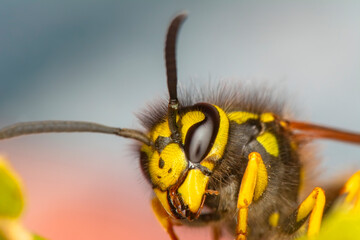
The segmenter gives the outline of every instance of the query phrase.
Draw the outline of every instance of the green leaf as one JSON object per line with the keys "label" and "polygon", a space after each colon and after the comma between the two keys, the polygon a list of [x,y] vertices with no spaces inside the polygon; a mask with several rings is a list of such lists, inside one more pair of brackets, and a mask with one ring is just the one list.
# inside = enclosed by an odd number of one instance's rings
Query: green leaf
{"label": "green leaf", "polygon": [[[33,240],[46,240],[46,239],[37,235],[33,235]],[[1,239],[0,238],[0,240],[1,240]]]}
{"label": "green leaf", "polygon": [[[360,235],[360,213],[353,211],[345,211],[342,209],[337,209],[324,218],[319,235],[310,240],[338,240],[338,239],[345,240],[349,240],[358,239]],[[306,236],[298,239],[299,240],[309,240]]]}
{"label": "green leaf", "polygon": [[22,191],[22,186],[19,179],[3,157],[0,156],[0,217],[11,218],[17,218],[20,216],[24,206],[24,199]]}

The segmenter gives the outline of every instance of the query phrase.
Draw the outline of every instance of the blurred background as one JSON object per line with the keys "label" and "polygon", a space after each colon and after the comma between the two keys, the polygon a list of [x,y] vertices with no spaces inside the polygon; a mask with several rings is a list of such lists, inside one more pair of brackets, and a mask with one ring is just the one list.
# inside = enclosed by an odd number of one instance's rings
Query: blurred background
{"label": "blurred background", "polygon": [[[235,2],[199,1],[84,1],[54,2],[21,0],[1,2],[0,12],[0,127],[20,121],[47,120],[85,120],[119,127],[142,128],[134,115],[155,98],[167,96],[163,51],[165,35],[169,22],[176,13],[186,9],[189,13],[178,40],[178,72],[180,84],[186,86],[192,81],[200,84],[230,79],[258,84],[264,83],[281,89],[298,119],[360,132],[360,27],[360,1],[239,1]],[[99,134],[50,134],[22,137],[0,142],[0,153],[8,158],[22,178],[26,189],[27,207],[24,216],[25,225],[34,232],[53,240],[68,239],[129,239],[168,238],[154,218],[150,208],[151,189],[142,177],[137,157],[130,140]],[[354,145],[318,140],[319,154],[323,160],[317,170],[321,179],[333,179],[338,174],[360,170],[360,148]],[[183,239],[210,239],[209,228],[191,229],[177,226],[176,230]]]}

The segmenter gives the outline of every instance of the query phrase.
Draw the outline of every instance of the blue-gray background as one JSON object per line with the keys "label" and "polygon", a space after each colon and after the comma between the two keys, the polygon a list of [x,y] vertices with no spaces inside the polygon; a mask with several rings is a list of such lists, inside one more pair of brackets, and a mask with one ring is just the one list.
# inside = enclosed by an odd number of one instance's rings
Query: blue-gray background
{"label": "blue-gray background", "polygon": [[[135,128],[139,127],[134,114],[144,107],[146,102],[157,97],[166,96],[166,82],[163,55],[165,33],[170,19],[179,11],[188,10],[189,16],[181,31],[178,48],[178,74],[181,85],[186,85],[192,81],[203,83],[229,78],[239,81],[269,84],[281,88],[295,110],[297,119],[339,127],[360,132],[360,13],[360,1],[162,1],[73,1],[69,2],[25,1],[2,1],[0,11],[0,127],[20,121],[59,119],[92,121],[114,126]],[[0,143],[0,149],[20,170],[26,181],[31,182],[33,168],[46,166],[45,171],[53,172],[64,166],[90,172],[94,184],[104,177],[123,193],[133,189],[144,190],[137,161],[128,149],[129,141],[110,136],[92,134],[46,135],[20,138]],[[360,148],[352,145],[319,140],[323,160],[318,172],[326,171],[325,175],[331,178],[338,173],[360,169]],[[46,182],[47,175],[39,171],[36,176]],[[143,197],[144,202],[151,193],[147,192]],[[28,192],[32,193],[30,182]]]}

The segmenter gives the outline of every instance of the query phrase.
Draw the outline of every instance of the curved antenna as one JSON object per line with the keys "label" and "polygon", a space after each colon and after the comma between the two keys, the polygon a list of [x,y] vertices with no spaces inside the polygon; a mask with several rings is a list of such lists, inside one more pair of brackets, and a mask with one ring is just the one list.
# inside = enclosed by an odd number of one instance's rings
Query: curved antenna
{"label": "curved antenna", "polygon": [[0,129],[0,140],[30,134],[44,133],[75,132],[94,132],[99,133],[112,134],[123,137],[128,138],[134,139],[143,143],[151,147],[152,143],[149,137],[143,133],[139,131],[131,129],[117,128],[107,126],[95,123],[90,122],[76,121],[36,121],[32,122],[17,123]]}
{"label": "curved antenna", "polygon": [[[149,146],[153,146],[151,139],[145,134],[139,131],[131,129],[126,129],[110,127],[96,123],[75,121],[39,121],[35,122],[31,122],[19,123],[0,129],[0,140],[28,134],[59,132],[93,132],[111,134],[127,138],[131,138],[141,142]],[[186,18],[187,14],[182,12],[173,19],[169,27],[166,38],[165,53],[168,89],[170,97],[168,111],[169,127],[171,131],[173,141],[180,141],[180,134],[176,122],[176,118],[179,105],[177,97],[177,83],[176,60],[176,39],[181,25]]]}
{"label": "curved antenna", "polygon": [[176,42],[178,33],[181,25],[187,17],[187,13],[184,12],[177,15],[172,21],[168,29],[165,46],[165,55],[167,78],[167,82],[169,94],[168,118],[169,126],[172,136],[173,140],[177,141],[180,140],[180,136],[176,122],[176,117],[179,106],[177,95],[177,80],[176,57]]}

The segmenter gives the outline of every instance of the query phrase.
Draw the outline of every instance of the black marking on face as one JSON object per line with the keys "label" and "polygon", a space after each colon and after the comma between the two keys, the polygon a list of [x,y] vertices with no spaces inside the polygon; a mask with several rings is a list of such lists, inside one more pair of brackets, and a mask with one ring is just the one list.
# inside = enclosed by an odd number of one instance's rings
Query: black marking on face
{"label": "black marking on face", "polygon": [[165,164],[164,160],[161,158],[159,160],[159,165],[158,165],[160,169],[164,169],[163,168]]}

